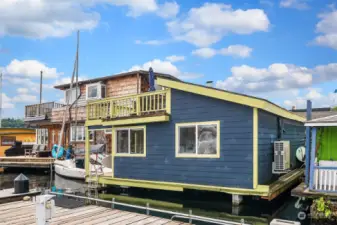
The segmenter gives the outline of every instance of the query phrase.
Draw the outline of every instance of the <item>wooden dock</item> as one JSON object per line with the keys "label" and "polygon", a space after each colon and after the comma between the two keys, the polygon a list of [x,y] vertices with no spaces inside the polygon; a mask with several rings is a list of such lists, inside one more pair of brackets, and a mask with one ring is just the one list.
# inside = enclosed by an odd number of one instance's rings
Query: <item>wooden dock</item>
{"label": "wooden dock", "polygon": [[32,157],[26,156],[28,157],[23,156],[19,156],[17,157],[0,157],[0,167],[17,168],[50,168],[53,164],[55,159],[53,158],[46,158]]}
{"label": "wooden dock", "polygon": [[311,199],[316,199],[322,197],[333,200],[337,200],[337,193],[329,192],[320,192],[310,191],[308,187],[306,187],[304,182],[300,184],[291,191],[291,195],[295,197],[303,197]]}
{"label": "wooden dock", "polygon": [[[129,225],[145,225],[143,224],[152,225],[179,225],[188,224],[182,222],[151,216],[130,212],[90,205],[91,206],[84,206],[72,209],[58,207],[56,206],[54,217],[50,221],[50,225],[73,225],[77,224],[88,225],[104,225],[108,224]],[[20,225],[30,225],[36,224],[35,217],[35,203],[30,201],[19,201],[5,204],[0,204],[0,220],[2,225],[7,225],[11,224]]]}
{"label": "wooden dock", "polygon": [[0,190],[0,204],[2,203],[11,202],[15,201],[22,200],[24,196],[35,196],[40,194],[42,192],[40,191],[35,189],[31,190],[27,193],[23,193],[15,194],[14,192],[14,188],[9,188],[11,189],[6,189]]}

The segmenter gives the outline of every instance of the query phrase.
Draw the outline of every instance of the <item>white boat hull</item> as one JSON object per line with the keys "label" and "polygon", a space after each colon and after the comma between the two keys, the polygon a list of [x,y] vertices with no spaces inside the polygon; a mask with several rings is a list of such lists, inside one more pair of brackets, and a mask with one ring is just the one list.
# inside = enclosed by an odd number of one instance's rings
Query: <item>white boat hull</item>
{"label": "white boat hull", "polygon": [[75,163],[74,160],[55,160],[54,166],[55,170],[55,173],[62,176],[75,179],[79,179],[84,180],[85,178],[85,169],[77,168]]}
{"label": "white boat hull", "polygon": [[[55,173],[64,177],[75,179],[78,179],[85,180],[86,174],[86,173],[85,169],[80,168],[76,168],[76,165],[75,160],[71,159],[67,160],[55,160],[54,164],[55,172]],[[97,171],[98,175],[105,173],[109,173],[113,171],[111,170],[113,169],[104,167],[96,166],[90,164],[91,174],[94,175]]]}

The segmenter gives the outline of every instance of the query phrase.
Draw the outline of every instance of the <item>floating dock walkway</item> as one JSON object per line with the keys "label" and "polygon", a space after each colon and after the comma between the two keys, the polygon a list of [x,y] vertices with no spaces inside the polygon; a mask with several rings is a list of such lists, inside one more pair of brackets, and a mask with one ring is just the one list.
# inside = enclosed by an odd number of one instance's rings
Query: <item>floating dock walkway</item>
{"label": "floating dock walkway", "polygon": [[[72,209],[59,207],[55,206],[55,215],[50,221],[50,225],[73,225],[77,224],[88,225],[103,225],[107,224],[130,225],[141,225],[145,224],[150,225],[181,225],[188,224],[182,222],[151,216],[131,212],[127,212],[103,207],[90,205],[91,206],[84,206]],[[30,225],[36,224],[35,215],[36,206],[34,202],[28,201],[20,201],[0,205],[0,220],[2,225],[12,224],[21,225]]]}
{"label": "floating dock walkway", "polygon": [[55,159],[46,157],[47,158],[37,157],[31,157],[19,156],[17,157],[0,157],[0,167],[17,168],[50,168],[53,164]]}

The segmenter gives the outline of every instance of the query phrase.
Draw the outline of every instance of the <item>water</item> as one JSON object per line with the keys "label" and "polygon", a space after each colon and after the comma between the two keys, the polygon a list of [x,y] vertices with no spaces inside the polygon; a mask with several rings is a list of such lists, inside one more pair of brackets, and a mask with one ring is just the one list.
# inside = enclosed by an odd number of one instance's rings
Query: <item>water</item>
{"label": "water", "polygon": [[[132,204],[144,206],[149,203],[151,207],[165,209],[172,211],[182,212],[188,214],[190,209],[194,215],[197,215],[235,221],[239,221],[243,219],[248,223],[259,225],[268,225],[272,218],[279,218],[291,220],[297,220],[297,213],[300,211],[295,206],[297,199],[291,197],[289,193],[284,193],[276,199],[271,202],[263,200],[255,200],[250,197],[244,197],[244,204],[238,207],[232,207],[231,200],[231,196],[222,193],[191,191],[186,191],[182,193],[178,192],[171,192],[155,190],[113,188],[109,188],[103,193],[99,193],[99,198],[109,200],[113,198],[118,202],[122,202]],[[87,186],[84,181],[67,179],[56,174],[52,176],[47,172],[37,170],[13,171],[0,174],[0,189],[12,188],[14,179],[21,172],[25,174],[30,180],[30,189],[36,188],[51,189],[63,192],[85,195]],[[301,225],[309,225],[310,221],[301,221]],[[150,213],[156,215],[168,218],[170,216]],[[139,210],[132,210],[138,212],[145,213]],[[120,209],[126,208],[116,207]]]}

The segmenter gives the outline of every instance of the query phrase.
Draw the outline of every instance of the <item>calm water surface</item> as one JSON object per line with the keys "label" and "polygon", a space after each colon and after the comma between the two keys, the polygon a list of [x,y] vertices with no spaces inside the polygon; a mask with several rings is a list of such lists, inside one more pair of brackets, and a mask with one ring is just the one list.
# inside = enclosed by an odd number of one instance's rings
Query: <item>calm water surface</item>
{"label": "calm water surface", "polygon": [[[295,206],[297,199],[291,197],[289,193],[285,193],[273,201],[255,200],[249,197],[244,199],[244,203],[239,207],[232,207],[231,202],[231,196],[219,193],[205,192],[188,191],[181,193],[175,192],[159,191],[140,189],[132,189],[110,188],[99,194],[99,198],[109,200],[116,199],[116,201],[145,206],[148,201],[151,207],[158,208],[187,213],[191,210],[194,215],[206,216],[208,217],[239,221],[243,219],[248,223],[259,225],[267,225],[272,218],[279,218],[291,220],[297,220],[297,215],[299,211]],[[30,179],[30,188],[52,189],[61,192],[80,194],[86,195],[87,186],[84,182],[77,180],[70,180],[53,173],[52,177],[48,172],[31,170],[20,171]],[[14,179],[20,173],[17,171],[7,171],[0,175],[0,189],[12,188]],[[301,225],[309,225],[311,221],[301,221]],[[158,215],[160,216],[169,217],[166,215]]]}

